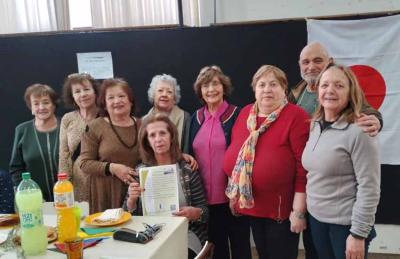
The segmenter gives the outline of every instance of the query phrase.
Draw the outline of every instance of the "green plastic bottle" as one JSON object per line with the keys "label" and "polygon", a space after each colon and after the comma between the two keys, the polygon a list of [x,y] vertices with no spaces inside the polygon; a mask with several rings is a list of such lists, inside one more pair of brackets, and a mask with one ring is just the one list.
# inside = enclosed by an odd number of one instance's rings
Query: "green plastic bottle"
{"label": "green plastic bottle", "polygon": [[21,231],[21,245],[25,255],[36,255],[44,253],[46,251],[48,243],[47,238],[47,230],[43,223],[43,217],[42,213],[43,199],[42,193],[37,183],[32,180],[29,172],[22,173],[22,180],[17,189],[17,192],[15,197],[20,219]]}

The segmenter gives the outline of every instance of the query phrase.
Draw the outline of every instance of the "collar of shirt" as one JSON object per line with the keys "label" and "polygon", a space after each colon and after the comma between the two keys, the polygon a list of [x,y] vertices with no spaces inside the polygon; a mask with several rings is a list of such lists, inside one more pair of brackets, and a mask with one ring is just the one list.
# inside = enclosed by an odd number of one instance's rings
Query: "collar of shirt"
{"label": "collar of shirt", "polygon": [[226,101],[222,101],[224,102],[218,107],[217,111],[213,114],[212,114],[209,112],[207,106],[204,113],[205,117],[205,121],[209,121],[208,120],[213,118],[218,119],[220,119],[221,116],[225,111],[228,107],[228,103]]}

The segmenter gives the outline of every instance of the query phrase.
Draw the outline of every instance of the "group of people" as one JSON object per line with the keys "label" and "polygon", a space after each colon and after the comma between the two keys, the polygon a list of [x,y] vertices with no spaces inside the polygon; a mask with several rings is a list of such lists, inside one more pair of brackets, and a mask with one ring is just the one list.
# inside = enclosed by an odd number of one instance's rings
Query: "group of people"
{"label": "group of people", "polygon": [[148,92],[148,98],[153,107],[142,119],[135,117],[135,97],[131,87],[123,79],[106,79],[99,85],[89,74],[71,74],[65,81],[63,88],[64,103],[74,109],[59,121],[54,113],[59,101],[56,92],[47,85],[35,84],[27,88],[25,95],[26,105],[31,109],[34,119],[17,126],[9,171],[16,186],[19,182],[23,171],[29,171],[42,190],[44,199],[50,202],[53,198],[52,190],[58,171],[67,172],[73,181],[76,201],[89,201],[90,213],[121,207],[137,216],[142,213],[140,198],[143,191],[138,182],[137,171],[142,167],[171,164],[177,164],[179,168],[179,211],[174,214],[189,219],[188,239],[189,257],[194,258],[207,240],[214,244],[213,258],[251,258],[250,235],[251,229],[259,258],[297,258],[299,233],[303,232],[306,258],[366,258],[369,243],[375,235],[374,218],[380,195],[380,168],[377,135],[383,123],[380,113],[369,106],[354,74],[346,67],[335,63],[321,44],[312,42],[302,50],[299,60],[302,82],[290,91],[285,73],[273,65],[263,65],[254,74],[251,84],[256,102],[241,108],[227,102],[233,87],[230,79],[217,65],[202,67],[194,85],[194,92],[203,105],[191,115],[177,106],[181,98],[180,87],[172,76],[163,74],[153,77]]}

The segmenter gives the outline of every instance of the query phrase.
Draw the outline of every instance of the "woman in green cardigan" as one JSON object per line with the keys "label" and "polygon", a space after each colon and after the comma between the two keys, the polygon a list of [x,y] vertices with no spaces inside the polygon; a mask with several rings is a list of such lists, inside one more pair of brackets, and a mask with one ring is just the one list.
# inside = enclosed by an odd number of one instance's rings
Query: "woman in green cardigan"
{"label": "woman in green cardigan", "polygon": [[28,107],[32,112],[34,119],[20,124],[16,127],[12,154],[10,162],[10,171],[14,186],[17,186],[21,180],[21,174],[26,171],[30,172],[33,180],[38,183],[43,194],[43,198],[47,201],[53,201],[53,188],[58,170],[59,131],[59,123],[55,115],[55,111],[58,101],[58,95],[50,86],[42,84],[33,84],[26,89],[24,96],[25,101]]}

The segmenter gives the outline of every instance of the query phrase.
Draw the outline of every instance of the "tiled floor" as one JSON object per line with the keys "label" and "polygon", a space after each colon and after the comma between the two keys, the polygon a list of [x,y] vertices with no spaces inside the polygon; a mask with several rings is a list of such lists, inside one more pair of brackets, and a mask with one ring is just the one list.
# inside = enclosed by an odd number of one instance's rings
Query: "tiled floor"
{"label": "tiled floor", "polygon": [[[368,259],[400,259],[400,255],[382,254],[369,254],[368,257]],[[254,259],[258,259],[258,257],[255,248],[253,248],[252,251],[253,256],[251,257]],[[304,259],[304,251],[300,249],[298,259]]]}

